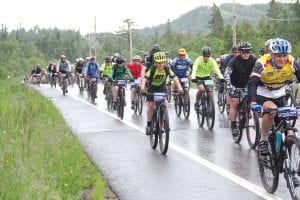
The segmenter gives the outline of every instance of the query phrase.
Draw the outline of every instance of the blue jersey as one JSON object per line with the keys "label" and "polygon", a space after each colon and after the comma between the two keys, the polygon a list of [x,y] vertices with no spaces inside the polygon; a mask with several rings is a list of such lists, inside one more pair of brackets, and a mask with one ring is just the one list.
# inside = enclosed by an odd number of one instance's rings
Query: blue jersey
{"label": "blue jersey", "polygon": [[92,77],[94,78],[98,76],[99,72],[99,68],[100,68],[98,63],[94,62],[88,62],[85,68],[85,75],[90,76],[88,77]]}
{"label": "blue jersey", "polygon": [[177,77],[181,78],[185,78],[186,76],[186,74],[189,69],[192,70],[193,62],[190,58],[185,58],[184,60],[180,60],[179,57],[176,57],[171,63],[171,68]]}

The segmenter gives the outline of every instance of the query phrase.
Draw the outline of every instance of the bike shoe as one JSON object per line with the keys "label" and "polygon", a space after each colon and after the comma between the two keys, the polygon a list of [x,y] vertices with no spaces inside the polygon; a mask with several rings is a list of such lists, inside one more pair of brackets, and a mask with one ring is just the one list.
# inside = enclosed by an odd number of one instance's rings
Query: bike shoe
{"label": "bike shoe", "polygon": [[146,127],[146,132],[145,133],[146,135],[150,135],[151,133],[151,127],[149,126]]}
{"label": "bike shoe", "polygon": [[199,103],[196,102],[194,105],[194,107],[195,111],[199,111],[200,109]]}
{"label": "bike shoe", "polygon": [[232,131],[232,136],[236,137],[239,136],[239,130],[237,128],[233,128]]}
{"label": "bike shoe", "polygon": [[257,148],[260,155],[261,156],[265,156],[269,155],[268,142],[269,141],[260,141],[260,143],[259,143]]}

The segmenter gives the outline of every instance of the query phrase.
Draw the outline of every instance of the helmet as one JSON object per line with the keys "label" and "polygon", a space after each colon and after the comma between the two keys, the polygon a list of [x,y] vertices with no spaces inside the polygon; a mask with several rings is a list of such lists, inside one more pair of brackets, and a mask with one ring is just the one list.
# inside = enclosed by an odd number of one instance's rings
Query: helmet
{"label": "helmet", "polygon": [[166,57],[170,57],[170,52],[168,51],[165,52]]}
{"label": "helmet", "polygon": [[242,50],[251,50],[252,46],[251,43],[247,42],[242,42],[239,44],[239,48],[240,52]]}
{"label": "helmet", "polygon": [[152,50],[157,52],[160,51],[161,51],[160,45],[156,44],[154,44]]}
{"label": "helmet", "polygon": [[78,61],[81,62],[83,61],[83,58],[79,58]]}
{"label": "helmet", "polygon": [[105,59],[106,62],[111,62],[112,61],[112,57],[110,56],[106,56]]}
{"label": "helmet", "polygon": [[36,67],[40,67],[39,63],[38,65],[37,63]]}
{"label": "helmet", "polygon": [[237,45],[233,45],[231,49],[231,52],[239,51],[239,46]]}
{"label": "helmet", "polygon": [[117,57],[121,55],[118,53],[114,53],[113,57]]}
{"label": "helmet", "polygon": [[202,55],[205,56],[210,56],[212,51],[211,52],[211,48],[209,47],[204,47],[202,50]]}
{"label": "helmet", "polygon": [[153,57],[155,62],[165,62],[166,60],[166,56],[164,52],[156,52]]}
{"label": "helmet", "polygon": [[95,61],[96,57],[97,56],[92,56],[91,55],[90,60],[94,59]]}
{"label": "helmet", "polygon": [[273,39],[270,39],[265,42],[265,47],[269,47]]}
{"label": "helmet", "polygon": [[178,48],[178,55],[186,55],[186,50],[184,48],[180,48],[179,50]]}
{"label": "helmet", "polygon": [[270,49],[272,53],[277,54],[286,54],[291,53],[291,45],[287,40],[279,38],[275,38],[277,39],[273,39],[270,44]]}
{"label": "helmet", "polygon": [[117,64],[121,64],[125,62],[125,58],[124,60],[123,56],[119,56],[116,58],[116,62]]}
{"label": "helmet", "polygon": [[265,54],[265,47],[264,47],[260,50],[260,54],[263,55]]}
{"label": "helmet", "polygon": [[90,61],[90,57],[86,57],[87,62],[89,59]]}
{"label": "helmet", "polygon": [[61,55],[60,59],[61,58],[62,59],[66,57],[65,55]]}
{"label": "helmet", "polygon": [[139,55],[135,55],[133,58],[133,60],[141,60],[141,57]]}

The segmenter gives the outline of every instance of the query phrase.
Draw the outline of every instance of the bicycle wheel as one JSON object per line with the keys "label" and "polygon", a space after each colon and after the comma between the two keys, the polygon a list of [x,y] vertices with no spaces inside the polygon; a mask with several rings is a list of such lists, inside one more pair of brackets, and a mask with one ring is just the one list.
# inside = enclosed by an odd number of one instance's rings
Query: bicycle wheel
{"label": "bicycle wheel", "polygon": [[142,115],[143,109],[143,97],[140,95],[138,95],[137,105],[139,113],[139,115]]}
{"label": "bicycle wheel", "polygon": [[91,85],[91,103],[94,104],[95,103],[95,99],[96,91],[95,85],[93,82]]}
{"label": "bicycle wheel", "polygon": [[171,94],[171,83],[169,84],[167,84],[167,92],[168,94],[167,99],[169,103],[171,100],[172,95]]}
{"label": "bicycle wheel", "polygon": [[169,125],[169,120],[167,108],[165,106],[161,106],[160,109],[159,127],[159,142],[160,150],[161,154],[165,155],[166,154],[168,150],[169,140],[169,130],[170,132]]}
{"label": "bicycle wheel", "polygon": [[66,89],[67,85],[66,87],[66,82],[67,81],[63,80],[62,88],[63,94],[64,97],[66,94]]}
{"label": "bicycle wheel", "polygon": [[255,149],[257,146],[260,140],[260,131],[259,118],[258,113],[250,111],[248,111],[246,118],[246,124],[245,122],[246,130],[247,140],[249,145],[251,149]]}
{"label": "bicycle wheel", "polygon": [[135,91],[134,93],[134,98],[133,96],[134,102],[133,106],[134,104],[134,113],[137,114],[138,110],[138,95]]}
{"label": "bicycle wheel", "polygon": [[211,96],[210,93],[207,97],[207,104],[206,115],[205,113],[206,117],[206,120],[208,129],[211,130],[213,129],[215,120],[215,107],[214,103],[213,96]]}
{"label": "bicycle wheel", "polygon": [[287,185],[289,189],[290,194],[293,200],[299,200],[300,198],[300,189],[299,185],[300,181],[300,153],[300,146],[299,139],[294,135],[290,135],[292,136],[288,136],[288,138],[286,141],[287,146],[286,153],[284,161],[284,172],[287,183]]}
{"label": "bicycle wheel", "polygon": [[183,109],[183,113],[185,118],[188,119],[190,114],[190,99],[188,91],[187,90],[182,98]]}
{"label": "bicycle wheel", "polygon": [[182,104],[181,97],[176,95],[174,97],[174,102],[176,114],[179,118],[180,117],[182,108]]}
{"label": "bicycle wheel", "polygon": [[[269,155],[263,157],[258,154],[258,161],[260,177],[264,187],[266,191],[270,193],[274,193],[277,190],[279,178],[279,171],[277,167],[276,166],[277,163],[275,159],[276,156],[275,147],[271,150],[269,151]],[[269,143],[271,144],[275,144],[275,139],[274,134],[271,134],[269,137]]]}
{"label": "bicycle wheel", "polygon": [[118,103],[119,101],[118,105],[118,109],[117,107],[118,113],[118,115],[122,121],[124,114],[124,101],[125,101],[124,97],[123,93],[124,94],[123,88],[119,88],[119,95],[118,99],[119,97]]}
{"label": "bicycle wheel", "polygon": [[218,105],[219,113],[222,114],[223,114],[225,110],[226,96],[224,92],[221,94],[218,92]]}
{"label": "bicycle wheel", "polygon": [[[153,149],[155,149],[157,147],[158,141],[158,125],[155,119],[154,120],[152,119],[151,125],[150,140],[150,144]],[[153,114],[154,118],[153,116],[154,119],[156,115],[154,114]]]}
{"label": "bicycle wheel", "polygon": [[[287,93],[285,97],[285,105],[288,106],[292,107],[296,107],[297,103],[296,104],[295,96],[292,96],[294,95],[290,92],[291,93]],[[294,127],[296,123],[296,119],[294,120],[289,120],[288,123],[293,127]],[[296,93],[295,94],[296,96]]]}
{"label": "bicycle wheel", "polygon": [[240,143],[240,142],[242,138],[243,130],[245,127],[245,119],[244,112],[242,110],[238,109],[237,110],[237,123],[236,121],[237,125],[238,133],[237,135],[232,135],[233,141],[236,143]]}
{"label": "bicycle wheel", "polygon": [[199,106],[199,110],[196,111],[197,119],[199,128],[200,127],[202,127],[204,123],[205,117],[206,107],[205,103],[206,104],[204,100],[202,99],[205,97],[202,97],[201,102],[202,102]]}

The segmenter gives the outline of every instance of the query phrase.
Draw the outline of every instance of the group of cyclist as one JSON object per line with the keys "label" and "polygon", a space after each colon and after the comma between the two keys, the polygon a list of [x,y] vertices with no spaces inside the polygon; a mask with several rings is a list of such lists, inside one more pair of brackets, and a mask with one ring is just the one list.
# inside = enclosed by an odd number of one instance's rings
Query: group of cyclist
{"label": "group of cyclist", "polygon": [[[216,60],[212,58],[212,50],[209,46],[203,48],[200,56],[193,62],[187,55],[186,49],[182,48],[178,49],[177,56],[173,59],[169,59],[169,52],[163,52],[159,45],[154,45],[147,55],[146,59],[142,59],[139,55],[135,55],[129,63],[123,56],[117,53],[112,56],[105,56],[105,62],[101,65],[97,64],[95,56],[91,56],[84,61],[82,58],[76,59],[75,70],[76,76],[78,79],[80,74],[84,74],[85,80],[95,77],[99,77],[104,80],[104,85],[103,94],[105,94],[108,82],[113,82],[113,104],[114,110],[117,101],[118,87],[114,81],[128,78],[133,83],[131,87],[131,107],[133,110],[135,86],[136,84],[140,85],[142,94],[158,92],[167,92],[167,82],[168,78],[173,82],[172,91],[175,93],[182,94],[183,89],[179,80],[182,78],[188,78],[197,85],[196,101],[194,105],[195,111],[199,110],[201,102],[200,100],[205,88],[203,84],[204,80],[212,79],[212,74],[215,74],[221,84],[219,89],[221,93],[225,91],[224,88],[228,92],[227,103],[229,107],[229,119],[231,123],[231,127],[232,135],[237,135],[239,130],[237,128],[237,108],[239,101],[237,97],[236,88],[243,88],[245,93],[249,94],[249,102],[253,105],[258,104],[264,107],[273,108],[280,107],[285,105],[285,87],[288,82],[292,80],[294,75],[300,82],[300,67],[291,54],[291,45],[287,40],[279,38],[275,38],[267,41],[258,58],[251,54],[252,46],[249,42],[242,42],[238,45],[234,45],[231,50],[231,55],[223,54]],[[261,130],[261,137],[258,149],[261,154],[268,154],[268,133],[273,124],[276,113],[263,115]],[[57,73],[71,73],[71,67],[70,62],[62,55],[57,63],[49,63],[47,71],[52,74]],[[150,134],[151,117],[153,112],[154,105],[152,96],[148,94],[147,99],[147,116],[146,135]],[[39,64],[32,74],[40,73]]]}

